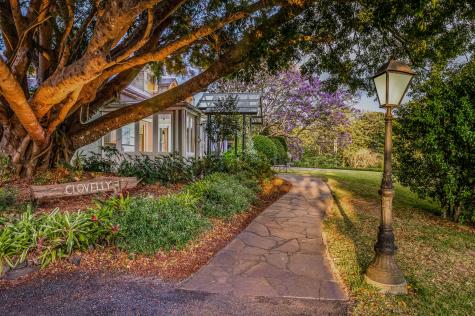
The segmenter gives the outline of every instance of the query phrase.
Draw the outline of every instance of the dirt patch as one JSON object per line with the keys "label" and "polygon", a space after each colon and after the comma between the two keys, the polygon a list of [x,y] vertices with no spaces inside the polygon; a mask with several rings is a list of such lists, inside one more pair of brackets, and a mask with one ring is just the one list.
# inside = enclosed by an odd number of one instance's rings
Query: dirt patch
{"label": "dirt patch", "polygon": [[99,248],[86,252],[73,254],[71,258],[80,256],[80,266],[76,265],[67,260],[57,261],[46,268],[28,276],[14,281],[0,280],[0,287],[6,287],[57,274],[76,271],[93,272],[119,272],[139,276],[155,276],[174,281],[185,279],[204,265],[221,249],[226,245],[238,234],[260,213],[271,204],[290,190],[291,184],[281,179],[274,179],[263,184],[263,190],[254,204],[248,211],[238,214],[227,220],[212,219],[213,227],[183,249],[157,253],[153,256],[137,255],[131,255],[114,247]]}
{"label": "dirt patch", "polygon": [[180,191],[184,186],[184,184],[173,184],[166,186],[157,183],[157,184],[140,185],[126,192],[132,196],[151,196],[156,197],[173,193]]}

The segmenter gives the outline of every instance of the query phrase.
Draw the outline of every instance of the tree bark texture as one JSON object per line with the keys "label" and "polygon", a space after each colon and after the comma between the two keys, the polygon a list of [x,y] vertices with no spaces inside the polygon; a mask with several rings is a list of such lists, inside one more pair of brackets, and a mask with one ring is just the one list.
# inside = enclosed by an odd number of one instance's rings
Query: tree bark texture
{"label": "tree bark texture", "polygon": [[[253,49],[289,20],[305,9],[305,1],[292,3],[281,0],[262,0],[205,21],[199,25],[190,25],[187,31],[173,37],[173,28],[166,29],[181,19],[178,12],[187,1],[181,0],[115,0],[105,1],[91,0],[88,6],[79,7],[74,0],[62,2],[33,0],[29,2],[8,1],[0,0],[0,35],[5,43],[4,58],[0,57],[0,154],[8,156],[20,176],[31,176],[36,170],[54,167],[58,163],[69,161],[75,150],[96,140],[113,130],[170,107],[192,95],[205,89],[212,82],[239,69],[246,61]],[[243,31],[241,37],[218,50],[204,71],[180,85],[142,102],[109,113],[91,122],[81,124],[80,112],[86,107],[94,113],[115,98],[119,92],[129,85],[141,69],[151,62],[164,62],[187,52],[197,45],[220,40],[220,31],[227,26],[249,19],[255,13],[265,13],[259,22]],[[33,68],[36,75],[36,84],[32,86],[26,75]]]}

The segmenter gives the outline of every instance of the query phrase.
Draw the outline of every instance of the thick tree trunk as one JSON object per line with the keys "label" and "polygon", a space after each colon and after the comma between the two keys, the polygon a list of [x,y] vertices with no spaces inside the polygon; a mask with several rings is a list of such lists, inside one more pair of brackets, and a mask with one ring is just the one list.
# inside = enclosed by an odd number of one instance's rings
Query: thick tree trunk
{"label": "thick tree trunk", "polygon": [[55,132],[45,145],[40,147],[32,141],[23,128],[19,127],[0,127],[0,153],[7,156],[10,160],[14,169],[16,176],[23,177],[31,177],[38,171],[45,170],[56,166],[62,163],[69,163],[73,155],[75,150],[68,136],[60,131]]}

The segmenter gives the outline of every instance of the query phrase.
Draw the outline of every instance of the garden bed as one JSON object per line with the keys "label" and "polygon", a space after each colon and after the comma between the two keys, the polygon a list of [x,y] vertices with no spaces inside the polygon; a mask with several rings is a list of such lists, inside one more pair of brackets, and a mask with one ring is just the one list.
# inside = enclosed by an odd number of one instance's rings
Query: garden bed
{"label": "garden bed", "polygon": [[[247,210],[226,218],[211,218],[211,228],[205,231],[196,239],[189,242],[182,249],[166,251],[161,250],[152,255],[131,254],[114,246],[99,247],[86,251],[73,253],[69,260],[63,260],[57,261],[37,272],[16,280],[0,280],[0,287],[7,287],[11,285],[26,282],[32,279],[74,271],[95,271],[112,273],[117,272],[143,276],[156,276],[174,281],[183,279],[189,276],[209,261],[213,255],[219,251],[253,220],[259,213],[289,190],[290,184],[280,179],[274,179],[264,182],[262,189],[257,198]],[[148,192],[151,186],[136,190],[141,193]]]}

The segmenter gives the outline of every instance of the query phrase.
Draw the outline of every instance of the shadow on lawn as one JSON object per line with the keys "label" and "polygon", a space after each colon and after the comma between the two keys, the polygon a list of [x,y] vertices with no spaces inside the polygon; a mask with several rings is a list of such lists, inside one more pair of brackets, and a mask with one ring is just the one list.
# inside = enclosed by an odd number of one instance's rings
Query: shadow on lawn
{"label": "shadow on lawn", "polygon": [[[362,233],[360,229],[356,227],[353,221],[348,215],[349,212],[345,209],[336,193],[332,190],[333,199],[340,216],[344,220],[337,220],[335,223],[338,231],[342,233],[351,240],[355,249],[356,261],[358,265],[361,278],[363,278],[363,274],[366,270],[370,263],[373,255],[372,242],[369,242],[364,238],[360,236]],[[357,216],[357,220],[360,221],[365,220],[356,212],[353,213]]]}

